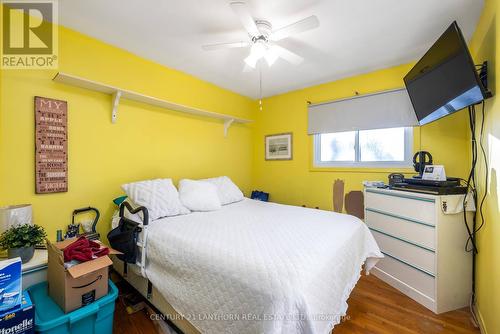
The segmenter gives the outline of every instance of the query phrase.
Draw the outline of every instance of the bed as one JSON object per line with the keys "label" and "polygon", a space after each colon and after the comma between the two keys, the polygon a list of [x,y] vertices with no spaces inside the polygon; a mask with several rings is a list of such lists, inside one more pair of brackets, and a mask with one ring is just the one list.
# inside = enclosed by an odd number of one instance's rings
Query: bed
{"label": "bed", "polygon": [[[370,232],[363,222],[353,216],[320,210],[257,201],[246,198],[242,201],[224,206],[220,210],[209,212],[199,212],[156,220],[149,224],[146,240],[139,240],[146,250],[144,274],[154,287],[151,302],[185,332],[222,333],[329,333],[347,311],[347,299],[359,278],[363,264],[367,273],[383,256]],[[138,271],[126,278],[145,295],[145,280]],[[117,270],[123,273],[123,265],[115,260]]]}

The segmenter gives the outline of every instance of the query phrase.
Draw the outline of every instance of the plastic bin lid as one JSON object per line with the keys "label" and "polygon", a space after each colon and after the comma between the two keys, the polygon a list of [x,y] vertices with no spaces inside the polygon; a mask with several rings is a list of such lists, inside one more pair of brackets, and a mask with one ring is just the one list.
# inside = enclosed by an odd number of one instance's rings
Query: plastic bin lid
{"label": "plastic bin lid", "polygon": [[101,306],[103,306],[109,303],[114,303],[118,295],[118,290],[114,284],[109,280],[108,294],[102,297],[90,304],[68,313],[65,313],[48,294],[47,287],[47,282],[42,282],[32,286],[27,289],[30,296],[35,307],[35,324],[37,331],[46,331],[65,323],[77,321],[98,312]]}

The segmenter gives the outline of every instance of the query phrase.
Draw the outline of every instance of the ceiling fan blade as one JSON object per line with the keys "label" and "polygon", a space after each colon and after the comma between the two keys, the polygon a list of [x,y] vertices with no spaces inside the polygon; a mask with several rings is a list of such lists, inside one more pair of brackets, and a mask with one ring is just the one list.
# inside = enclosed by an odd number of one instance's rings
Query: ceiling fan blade
{"label": "ceiling fan blade", "polygon": [[244,68],[243,66],[242,72],[246,73],[251,72],[255,69],[249,66],[249,65],[245,63]]}
{"label": "ceiling fan blade", "polygon": [[261,35],[252,16],[251,15],[246,3],[246,1],[230,1],[230,5],[232,9],[238,17],[240,21],[248,33],[252,37]]}
{"label": "ceiling fan blade", "polygon": [[210,51],[223,49],[240,48],[241,48],[249,46],[249,42],[240,41],[242,42],[223,43],[211,44],[202,46],[202,49],[206,51]]}
{"label": "ceiling fan blade", "polygon": [[284,27],[277,30],[272,33],[270,39],[274,41],[277,41],[291,36],[303,32],[319,27],[320,23],[317,17],[314,15],[303,19],[299,21]]}
{"label": "ceiling fan blade", "polygon": [[275,44],[272,45],[274,52],[275,52],[282,58],[290,63],[294,65],[299,65],[304,59],[300,56],[285,48]]}

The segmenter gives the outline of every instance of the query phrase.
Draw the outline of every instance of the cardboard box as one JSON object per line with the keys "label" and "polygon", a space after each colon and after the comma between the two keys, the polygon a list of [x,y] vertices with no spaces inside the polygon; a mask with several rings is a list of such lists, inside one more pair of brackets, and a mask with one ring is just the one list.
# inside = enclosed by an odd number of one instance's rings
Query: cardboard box
{"label": "cardboard box", "polygon": [[[48,291],[49,295],[61,308],[66,313],[87,305],[104,296],[108,293],[108,268],[112,263],[111,259],[107,256],[103,256],[96,259],[78,264],[66,269],[64,265],[64,261],[63,250],[77,239],[68,239],[57,243],[51,243],[47,240],[48,258]],[[120,253],[110,248],[110,254],[120,254]]]}
{"label": "cardboard box", "polygon": [[0,334],[8,333],[19,334],[28,334],[35,333],[34,328],[34,319],[35,315],[34,308],[29,295],[27,291],[22,292],[21,304],[14,308],[3,313],[0,313]]}

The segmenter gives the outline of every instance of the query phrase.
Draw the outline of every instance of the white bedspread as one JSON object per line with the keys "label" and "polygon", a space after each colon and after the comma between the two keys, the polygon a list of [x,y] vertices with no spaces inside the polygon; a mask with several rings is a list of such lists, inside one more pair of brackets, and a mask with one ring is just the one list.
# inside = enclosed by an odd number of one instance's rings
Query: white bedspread
{"label": "white bedspread", "polygon": [[151,223],[148,234],[147,247],[147,275],[150,280],[174,308],[203,333],[328,333],[346,312],[349,294],[359,278],[362,264],[366,261],[366,270],[370,269],[382,255],[372,235],[363,222],[352,216],[332,212],[256,201],[246,199],[241,202],[228,205],[217,211],[165,218]]}

